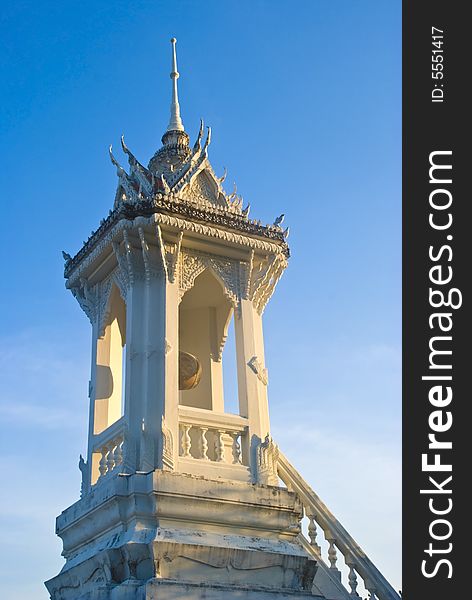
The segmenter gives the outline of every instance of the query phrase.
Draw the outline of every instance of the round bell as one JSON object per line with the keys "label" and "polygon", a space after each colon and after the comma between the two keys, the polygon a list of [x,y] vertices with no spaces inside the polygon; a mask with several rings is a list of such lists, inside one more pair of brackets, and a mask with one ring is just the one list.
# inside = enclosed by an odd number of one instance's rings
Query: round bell
{"label": "round bell", "polygon": [[187,352],[179,351],[179,391],[194,389],[200,381],[202,373],[202,368],[198,359],[193,355]]}

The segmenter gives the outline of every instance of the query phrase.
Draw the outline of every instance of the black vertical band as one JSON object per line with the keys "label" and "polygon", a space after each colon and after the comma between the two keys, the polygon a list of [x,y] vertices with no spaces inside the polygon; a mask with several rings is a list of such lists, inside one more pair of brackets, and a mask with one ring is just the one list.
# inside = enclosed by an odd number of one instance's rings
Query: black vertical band
{"label": "black vertical band", "polygon": [[470,493],[466,492],[471,453],[468,440],[472,438],[472,383],[471,320],[470,315],[471,241],[472,172],[470,140],[470,106],[466,90],[470,86],[471,26],[466,17],[466,3],[431,0],[405,0],[403,4],[403,342],[403,445],[404,480],[403,497],[403,597],[407,600],[443,600],[464,597],[468,589],[465,543],[471,529],[465,508],[471,504]]}

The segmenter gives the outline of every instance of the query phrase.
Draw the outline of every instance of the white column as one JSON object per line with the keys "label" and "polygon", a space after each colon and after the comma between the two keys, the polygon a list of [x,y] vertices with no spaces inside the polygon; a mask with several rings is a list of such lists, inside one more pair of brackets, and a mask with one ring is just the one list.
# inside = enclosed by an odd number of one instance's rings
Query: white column
{"label": "white column", "polygon": [[[249,438],[243,447],[243,453],[249,453],[250,465],[254,476],[256,476],[256,449],[258,445],[270,431],[268,408],[267,388],[263,381],[264,377],[262,371],[265,367],[262,323],[262,319],[255,309],[251,301],[242,299],[240,314],[235,314],[235,328],[237,359],[238,385],[239,403],[241,416],[249,418]],[[260,377],[248,364],[255,361],[260,365]]]}
{"label": "white column", "polygon": [[144,393],[142,448],[140,469],[144,471],[150,471],[161,466],[160,453],[162,446],[162,417],[164,413],[165,389],[165,364],[166,358],[165,351],[166,303],[166,277],[164,271],[159,271],[150,277],[145,286],[145,309],[141,317],[145,324],[145,345],[143,395]]}
{"label": "white column", "polygon": [[128,289],[126,303],[126,326],[127,342],[125,388],[125,408],[124,412],[127,427],[124,448],[124,472],[133,472],[140,469],[141,458],[140,451],[142,436],[144,389],[144,364],[146,353],[145,321],[143,317],[145,312],[145,283],[144,278],[135,276]]}
{"label": "white column", "polygon": [[171,433],[173,442],[172,455],[172,461],[175,469],[178,463],[179,445],[179,432],[178,415],[179,393],[178,373],[179,371],[179,288],[178,281],[171,283],[167,281],[165,287],[165,336],[164,341],[165,353],[165,386],[164,415],[165,425]]}
{"label": "white column", "polygon": [[95,423],[94,424],[95,410],[96,379],[97,367],[97,353],[98,331],[98,324],[95,319],[92,328],[91,368],[91,372],[89,384],[89,417],[88,438],[87,461],[87,469],[86,478],[84,482],[84,493],[86,493],[90,488],[94,473],[93,472],[95,467],[97,471],[96,478],[98,478],[98,461],[94,467],[93,462],[93,438]]}

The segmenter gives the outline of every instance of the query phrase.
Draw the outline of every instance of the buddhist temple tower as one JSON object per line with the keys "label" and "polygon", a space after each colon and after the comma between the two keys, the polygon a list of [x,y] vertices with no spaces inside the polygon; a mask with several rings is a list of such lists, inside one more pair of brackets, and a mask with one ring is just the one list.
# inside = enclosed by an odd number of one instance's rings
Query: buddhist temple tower
{"label": "buddhist temple tower", "polygon": [[[235,190],[228,194],[223,187],[225,175],[217,177],[208,159],[212,131],[201,123],[193,146],[183,124],[179,103],[176,40],[172,38],[170,119],[160,146],[145,168],[121,139],[129,167],[123,168],[110,147],[110,159],[116,168],[118,183],[112,210],[75,256],[64,254],[66,287],[71,291],[92,324],[91,375],[89,385],[88,448],[79,462],[82,479],[80,499],[57,518],[56,532],[62,539],[65,564],[60,574],[45,583],[53,600],[282,599],[307,598],[352,599],[356,594],[358,573],[365,580],[372,598],[396,600],[398,596],[385,594],[382,585],[389,586],[371,563],[367,565],[351,543],[309,495],[271,437],[267,394],[268,376],[264,354],[263,313],[288,262],[287,231],[281,227],[282,218],[267,226],[249,217],[249,210]],[[239,410],[236,415],[225,408],[222,360],[231,321],[234,327]],[[341,572],[336,565],[336,547],[346,555],[350,570],[350,590],[341,586]],[[316,539],[317,523],[330,544],[330,566],[322,559]],[[302,538],[300,521],[308,518],[311,541]]]}

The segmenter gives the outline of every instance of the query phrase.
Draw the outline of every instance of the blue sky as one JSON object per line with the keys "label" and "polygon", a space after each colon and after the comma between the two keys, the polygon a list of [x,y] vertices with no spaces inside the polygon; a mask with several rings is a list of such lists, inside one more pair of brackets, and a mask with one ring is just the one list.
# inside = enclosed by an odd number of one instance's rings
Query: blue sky
{"label": "blue sky", "polygon": [[0,351],[0,466],[3,485],[0,497],[3,596],[10,600],[47,599],[42,582],[57,573],[62,564],[60,541],[54,535],[54,517],[79,496],[78,454],[85,451],[91,329],[85,316],[63,284],[61,249],[74,254],[113,204],[116,178],[106,150],[111,142],[118,150],[120,134],[144,164],[156,150],[167,124],[170,95],[170,36],[178,39],[180,101],[185,128],[194,139],[201,116],[213,129],[210,159],[217,173],[228,168],[227,189],[236,182],[254,217],[270,223],[283,211],[290,229],[291,261],[265,313],[266,356],[273,434],[279,445],[391,582],[400,588],[401,515],[400,511],[401,179],[401,2],[386,0],[337,0],[209,2],[173,1],[18,1],[2,8],[1,53],[2,275]]}

